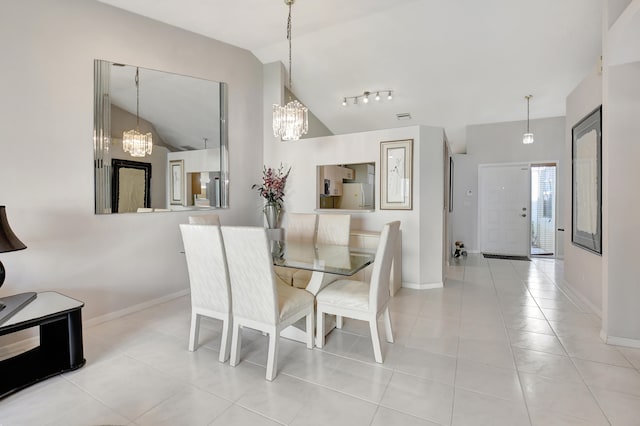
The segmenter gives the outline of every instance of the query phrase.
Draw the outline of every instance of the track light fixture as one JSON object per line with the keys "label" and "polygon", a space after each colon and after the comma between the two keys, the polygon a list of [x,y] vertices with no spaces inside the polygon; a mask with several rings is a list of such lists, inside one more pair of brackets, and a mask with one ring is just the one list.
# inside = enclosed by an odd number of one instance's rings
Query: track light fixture
{"label": "track light fixture", "polygon": [[381,99],[380,93],[387,93],[387,100],[393,100],[393,90],[384,89],[386,90],[381,90],[365,91],[361,94],[352,96],[343,97],[342,106],[347,107],[350,100],[354,105],[358,104],[360,99],[364,104],[369,104],[371,94],[375,94],[374,99],[376,101],[380,101]]}

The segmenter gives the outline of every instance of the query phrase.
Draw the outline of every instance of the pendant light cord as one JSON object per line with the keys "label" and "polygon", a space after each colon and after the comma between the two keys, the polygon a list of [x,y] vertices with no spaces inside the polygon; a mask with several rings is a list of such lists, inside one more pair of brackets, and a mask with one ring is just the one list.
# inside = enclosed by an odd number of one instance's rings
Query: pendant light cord
{"label": "pendant light cord", "polygon": [[526,95],[525,98],[527,101],[527,132],[525,133],[530,133],[530,99],[534,96],[532,95]]}
{"label": "pendant light cord", "polygon": [[291,32],[291,27],[292,27],[291,23],[292,19],[291,14],[293,0],[288,5],[289,9],[287,25],[287,36],[289,47],[289,89],[291,92],[292,86],[291,80],[292,68],[292,61]]}
{"label": "pendant light cord", "polygon": [[139,69],[137,66],[136,71],[135,79],[136,89],[136,115],[137,119],[136,124],[136,130],[140,131],[139,130]]}
{"label": "pendant light cord", "polygon": [[530,96],[531,96],[530,94],[527,98],[527,133],[530,133],[529,128],[529,112]]}

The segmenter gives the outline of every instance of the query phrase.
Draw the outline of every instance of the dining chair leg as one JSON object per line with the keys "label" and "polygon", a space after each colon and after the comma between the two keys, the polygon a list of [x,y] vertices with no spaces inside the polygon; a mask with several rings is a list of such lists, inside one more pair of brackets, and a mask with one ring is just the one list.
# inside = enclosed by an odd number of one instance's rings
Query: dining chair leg
{"label": "dining chair leg", "polygon": [[336,315],[336,328],[338,329],[342,329],[343,325],[343,317],[339,315]]}
{"label": "dining chair leg", "polygon": [[391,343],[395,343],[394,342],[392,327],[389,309],[388,306],[385,309],[383,316],[384,321],[386,338],[387,342]]}
{"label": "dining chair leg", "polygon": [[277,330],[273,330],[269,335],[269,340],[268,355],[266,373],[266,380],[272,381],[276,377],[277,373],[278,344],[279,334]]}
{"label": "dining chair leg", "polygon": [[229,315],[223,320],[223,324],[219,360],[219,361],[223,363],[229,358],[229,355],[231,343],[231,336],[232,332],[231,328],[232,326],[232,322],[231,315]]}
{"label": "dining chair leg", "polygon": [[374,358],[377,363],[383,363],[380,342],[380,338],[378,330],[377,318],[375,316],[369,320],[370,330],[374,353]]}
{"label": "dining chair leg", "polygon": [[200,323],[200,316],[196,313],[192,311],[191,321],[190,334],[188,350],[190,351],[194,351],[198,340]]}
{"label": "dining chair leg", "polygon": [[240,325],[234,321],[233,328],[232,342],[231,346],[230,365],[235,367],[239,362],[241,347]]}
{"label": "dining chair leg", "polygon": [[307,335],[306,333],[307,341],[307,348],[309,349],[313,349],[314,343],[314,334],[315,330],[314,323],[314,315],[313,311],[312,311],[307,314],[306,319],[306,327]]}
{"label": "dining chair leg", "polygon": [[324,344],[325,333],[324,332],[324,314],[321,310],[317,308],[317,312],[316,325],[317,328],[316,333],[316,345],[318,348],[322,348]]}

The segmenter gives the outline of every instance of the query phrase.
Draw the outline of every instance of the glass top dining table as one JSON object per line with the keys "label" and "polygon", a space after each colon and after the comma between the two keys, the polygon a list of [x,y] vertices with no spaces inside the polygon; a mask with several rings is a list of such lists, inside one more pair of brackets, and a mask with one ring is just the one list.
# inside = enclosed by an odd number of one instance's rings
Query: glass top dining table
{"label": "glass top dining table", "polygon": [[374,252],[365,249],[346,246],[334,245],[324,245],[312,243],[296,242],[272,241],[272,252],[274,265],[299,269],[329,273],[347,276],[351,276],[370,264],[374,262]]}
{"label": "glass top dining table", "polygon": [[324,245],[311,242],[271,241],[273,264],[277,266],[312,271],[312,278],[306,290],[315,295],[331,281],[353,275],[373,263],[375,259],[374,251],[361,248],[337,245]]}
{"label": "glass top dining table", "polygon": [[[375,261],[375,251],[362,248],[336,245],[323,245],[310,242],[299,242],[272,240],[270,244],[274,265],[283,267],[294,268],[298,270],[307,270],[312,272],[311,278],[305,290],[316,296],[320,290],[335,281],[355,274]],[[282,330],[281,336],[304,343],[306,339],[305,326],[304,320]],[[329,333],[335,326],[335,321],[332,316],[327,322],[324,332]]]}

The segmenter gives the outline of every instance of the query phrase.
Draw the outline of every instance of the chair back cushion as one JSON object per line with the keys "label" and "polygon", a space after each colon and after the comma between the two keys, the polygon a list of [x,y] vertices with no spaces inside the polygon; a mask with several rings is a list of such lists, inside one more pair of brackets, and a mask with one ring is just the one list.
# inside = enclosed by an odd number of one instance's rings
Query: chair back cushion
{"label": "chair back cushion", "polygon": [[287,213],[287,219],[285,233],[287,241],[306,242],[314,242],[316,231],[317,214]]}
{"label": "chair back cushion", "polygon": [[316,240],[317,244],[349,245],[350,229],[351,216],[348,214],[320,214],[318,217],[318,227]]}
{"label": "chair back cushion", "polygon": [[278,297],[276,291],[271,251],[265,228],[255,227],[235,227],[223,226],[222,231],[229,270],[233,301],[233,314],[242,318],[268,324],[276,324],[278,316]]}
{"label": "chair back cushion", "polygon": [[220,225],[219,216],[216,214],[202,214],[204,215],[189,216],[189,224],[212,225]]}
{"label": "chair back cushion", "polygon": [[378,311],[385,306],[390,297],[389,288],[391,264],[392,264],[394,249],[399,232],[400,221],[396,221],[385,224],[380,237],[379,242],[375,257],[371,274],[369,293],[369,309]]}
{"label": "chair back cushion", "polygon": [[220,227],[216,226],[180,224],[180,228],[184,246],[190,282],[192,306],[224,313],[229,312],[231,305],[231,294],[228,270]]}

